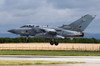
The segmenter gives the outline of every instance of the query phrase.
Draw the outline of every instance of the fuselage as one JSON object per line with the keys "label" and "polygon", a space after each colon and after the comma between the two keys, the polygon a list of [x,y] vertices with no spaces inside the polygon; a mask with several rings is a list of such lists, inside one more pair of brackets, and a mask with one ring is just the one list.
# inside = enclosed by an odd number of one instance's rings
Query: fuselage
{"label": "fuselage", "polygon": [[[60,38],[60,35],[61,37],[62,35],[61,39],[62,38],[65,37],[63,38],[74,37],[83,37],[84,36],[82,32],[79,32],[70,30],[66,30],[62,28],[56,27],[43,27],[35,26],[33,27],[22,27],[15,29],[10,30],[7,32],[9,32],[20,35],[21,36],[33,36],[43,38],[55,38],[53,37],[58,38]],[[44,32],[45,31],[41,30],[41,28],[46,29],[51,29],[49,30],[54,29],[55,29],[57,33],[57,35],[52,36],[48,34],[44,34]]]}

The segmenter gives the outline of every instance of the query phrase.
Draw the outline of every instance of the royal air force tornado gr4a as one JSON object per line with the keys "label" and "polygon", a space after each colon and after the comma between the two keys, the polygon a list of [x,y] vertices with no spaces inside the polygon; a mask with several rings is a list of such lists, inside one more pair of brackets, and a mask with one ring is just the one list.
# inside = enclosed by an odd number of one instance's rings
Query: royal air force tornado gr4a
{"label": "royal air force tornado gr4a", "polygon": [[[95,17],[95,15],[90,15],[88,14],[82,17],[76,21],[68,25],[63,25],[60,27],[54,27],[56,28],[52,27],[48,27],[50,26],[44,27],[37,26],[31,25],[27,25],[21,26],[21,27],[17,29],[12,29],[7,31],[15,34],[19,34],[21,36],[26,36],[27,40],[25,41],[27,42],[29,36],[32,36],[40,38],[47,38],[51,39],[51,40],[50,44],[53,45],[53,44],[58,45],[59,44],[57,40],[58,39],[62,39],[71,38],[71,40],[74,36],[74,38],[77,37],[83,37],[84,35],[84,33],[83,32],[90,23]],[[54,41],[55,38],[56,41]]]}

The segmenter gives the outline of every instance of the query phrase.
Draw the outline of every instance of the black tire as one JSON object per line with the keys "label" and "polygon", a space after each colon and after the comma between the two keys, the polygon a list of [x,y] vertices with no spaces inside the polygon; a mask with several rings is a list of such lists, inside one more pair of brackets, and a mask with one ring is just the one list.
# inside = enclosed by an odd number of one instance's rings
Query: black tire
{"label": "black tire", "polygon": [[56,47],[59,43],[57,42],[55,42]]}
{"label": "black tire", "polygon": [[51,40],[50,45],[53,45],[54,43],[54,41],[52,41]]}

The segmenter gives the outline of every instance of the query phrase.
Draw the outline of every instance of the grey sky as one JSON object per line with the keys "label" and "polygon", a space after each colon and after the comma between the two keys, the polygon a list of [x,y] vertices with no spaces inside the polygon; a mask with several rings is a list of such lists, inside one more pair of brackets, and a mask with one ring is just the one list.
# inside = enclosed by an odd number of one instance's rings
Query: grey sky
{"label": "grey sky", "polygon": [[68,24],[74,21],[84,15],[87,14],[97,15],[96,19],[93,21],[85,31],[85,32],[92,33],[100,33],[99,29],[100,27],[100,13],[99,15],[100,11],[100,0],[0,0],[0,33],[6,33],[8,29],[19,27],[25,24],[29,24],[42,25],[61,26],[63,24]]}

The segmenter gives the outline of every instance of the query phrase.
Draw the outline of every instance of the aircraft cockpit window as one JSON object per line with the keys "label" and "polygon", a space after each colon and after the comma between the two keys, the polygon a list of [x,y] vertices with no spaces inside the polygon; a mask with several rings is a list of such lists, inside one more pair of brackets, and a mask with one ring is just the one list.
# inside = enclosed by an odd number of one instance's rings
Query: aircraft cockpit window
{"label": "aircraft cockpit window", "polygon": [[30,26],[33,27],[34,27],[34,25]]}
{"label": "aircraft cockpit window", "polygon": [[22,28],[27,27],[25,25],[23,26],[20,27]]}
{"label": "aircraft cockpit window", "polygon": [[25,26],[21,26],[21,28],[28,27],[34,27],[34,25],[23,25]]}
{"label": "aircraft cockpit window", "polygon": [[40,26],[35,26],[38,27]]}
{"label": "aircraft cockpit window", "polygon": [[29,27],[32,27],[30,24]]}

